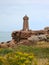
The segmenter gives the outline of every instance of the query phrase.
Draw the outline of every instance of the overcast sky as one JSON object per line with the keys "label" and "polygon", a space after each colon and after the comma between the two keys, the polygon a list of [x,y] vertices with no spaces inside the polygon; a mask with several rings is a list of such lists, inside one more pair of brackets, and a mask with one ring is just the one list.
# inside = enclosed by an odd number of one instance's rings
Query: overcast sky
{"label": "overcast sky", "polygon": [[23,18],[26,14],[29,18],[29,28],[33,30],[37,30],[42,29],[47,26],[49,26],[49,0],[0,0],[0,31],[11,31],[18,30],[22,29],[23,25]]}

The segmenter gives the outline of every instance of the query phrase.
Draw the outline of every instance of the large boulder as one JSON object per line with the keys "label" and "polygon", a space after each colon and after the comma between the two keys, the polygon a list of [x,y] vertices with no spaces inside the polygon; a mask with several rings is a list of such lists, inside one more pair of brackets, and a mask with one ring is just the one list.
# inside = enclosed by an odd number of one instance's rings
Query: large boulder
{"label": "large boulder", "polygon": [[9,43],[8,41],[6,45],[9,47],[14,47],[15,45],[14,39],[13,41],[12,39]]}
{"label": "large boulder", "polygon": [[7,48],[8,46],[7,47],[6,43],[2,44],[0,44],[0,48]]}
{"label": "large boulder", "polygon": [[30,37],[29,36],[28,40],[34,42],[42,41],[46,41],[47,40],[47,36],[45,35],[35,35]]}
{"label": "large boulder", "polygon": [[39,41],[40,39],[39,40],[38,36],[34,36],[36,35],[29,37],[28,40],[34,43]]}
{"label": "large boulder", "polygon": [[33,45],[31,44],[33,43],[28,40],[22,40],[16,44],[20,45],[21,44],[29,46],[29,45]]}
{"label": "large boulder", "polygon": [[41,40],[39,41],[46,41],[47,40],[47,36],[45,35],[40,35],[37,37]]}

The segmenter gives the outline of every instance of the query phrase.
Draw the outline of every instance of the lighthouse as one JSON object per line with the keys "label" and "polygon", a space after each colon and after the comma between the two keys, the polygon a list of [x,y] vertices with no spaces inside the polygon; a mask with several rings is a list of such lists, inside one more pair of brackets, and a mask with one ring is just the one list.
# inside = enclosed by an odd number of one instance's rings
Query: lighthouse
{"label": "lighthouse", "polygon": [[23,31],[28,31],[29,30],[29,26],[28,22],[29,18],[26,14],[23,18]]}

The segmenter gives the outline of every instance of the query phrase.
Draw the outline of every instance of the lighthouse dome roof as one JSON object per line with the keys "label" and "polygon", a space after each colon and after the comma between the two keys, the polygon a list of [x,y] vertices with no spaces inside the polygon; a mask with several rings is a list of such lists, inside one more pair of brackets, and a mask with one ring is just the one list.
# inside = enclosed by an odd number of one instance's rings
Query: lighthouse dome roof
{"label": "lighthouse dome roof", "polygon": [[29,18],[26,14],[23,18],[25,21],[27,19],[28,21]]}

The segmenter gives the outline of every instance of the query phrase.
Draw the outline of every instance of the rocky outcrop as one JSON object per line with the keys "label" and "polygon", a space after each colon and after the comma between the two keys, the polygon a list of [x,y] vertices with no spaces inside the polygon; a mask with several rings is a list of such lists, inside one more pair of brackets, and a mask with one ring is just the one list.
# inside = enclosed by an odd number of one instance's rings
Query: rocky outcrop
{"label": "rocky outcrop", "polygon": [[12,38],[16,43],[16,41],[19,42],[21,40],[25,40],[29,38],[30,37],[36,35],[34,36],[39,36],[39,38],[44,36],[47,35],[48,36],[49,35],[46,29],[46,32],[45,30],[35,31],[30,30],[28,31],[16,31],[12,33]]}
{"label": "rocky outcrop", "polygon": [[15,46],[15,43],[12,39],[11,41],[3,42],[0,43],[0,48],[4,48],[13,47]]}
{"label": "rocky outcrop", "polygon": [[12,33],[12,39],[13,39],[18,42],[21,40],[22,40],[26,39],[32,35],[31,31],[16,31]]}

